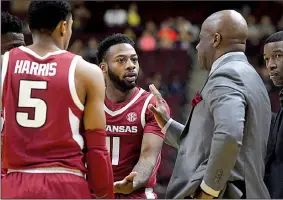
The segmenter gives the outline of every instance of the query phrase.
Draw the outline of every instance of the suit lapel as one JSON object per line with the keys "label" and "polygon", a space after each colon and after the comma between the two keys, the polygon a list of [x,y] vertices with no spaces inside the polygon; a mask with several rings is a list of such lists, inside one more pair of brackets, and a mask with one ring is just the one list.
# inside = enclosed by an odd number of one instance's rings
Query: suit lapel
{"label": "suit lapel", "polygon": [[[234,61],[242,61],[247,62],[247,60],[246,56],[242,55],[233,55],[235,56],[230,56],[226,58],[221,62],[219,64],[211,74],[207,78],[205,83],[200,91],[200,96],[209,79],[213,73],[222,66],[229,62]],[[192,116],[194,110],[196,106],[194,106],[191,110],[191,111],[187,120],[183,131],[180,137],[180,141],[182,139],[188,134],[190,123]]]}

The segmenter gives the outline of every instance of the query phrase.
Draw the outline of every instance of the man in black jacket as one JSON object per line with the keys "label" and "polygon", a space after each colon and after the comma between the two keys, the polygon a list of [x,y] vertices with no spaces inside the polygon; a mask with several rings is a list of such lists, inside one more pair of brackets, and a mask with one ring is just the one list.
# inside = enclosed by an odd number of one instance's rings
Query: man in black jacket
{"label": "man in black jacket", "polygon": [[[283,89],[282,89],[279,95],[281,105],[279,111],[276,116],[272,125],[267,148],[266,164],[265,175],[265,182],[272,198],[275,199],[283,199],[283,123]],[[264,49],[264,57],[267,69],[268,69],[270,77],[273,82],[275,86],[283,88],[283,31],[272,34],[265,42]]]}

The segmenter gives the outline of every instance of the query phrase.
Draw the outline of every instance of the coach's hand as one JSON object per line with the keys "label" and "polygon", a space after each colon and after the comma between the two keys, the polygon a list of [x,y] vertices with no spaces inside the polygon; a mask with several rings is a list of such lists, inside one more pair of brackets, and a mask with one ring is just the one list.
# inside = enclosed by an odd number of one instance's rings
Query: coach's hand
{"label": "coach's hand", "polygon": [[132,172],[127,176],[123,179],[124,180],[114,182],[114,193],[129,194],[133,192],[133,180],[134,178],[137,174],[137,172]]}
{"label": "coach's hand", "polygon": [[149,88],[151,92],[156,100],[156,108],[154,105],[150,104],[148,106],[149,110],[154,114],[155,119],[157,122],[160,128],[162,129],[170,118],[169,114],[168,114],[165,106],[163,102],[163,99],[160,93],[152,83],[150,86],[149,84]]}

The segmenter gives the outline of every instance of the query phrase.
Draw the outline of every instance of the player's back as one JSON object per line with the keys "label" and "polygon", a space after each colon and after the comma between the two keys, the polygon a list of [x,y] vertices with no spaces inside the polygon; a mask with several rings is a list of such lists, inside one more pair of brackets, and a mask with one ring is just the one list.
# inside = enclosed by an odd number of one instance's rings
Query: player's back
{"label": "player's back", "polygon": [[78,170],[85,172],[84,162],[82,150],[84,143],[79,129],[84,107],[81,103],[77,95],[75,85],[75,70],[77,61],[80,57],[66,51],[62,50],[50,53],[43,57],[40,56],[28,48],[22,46],[11,50],[4,55],[2,63],[2,82],[1,86],[3,87],[2,106],[4,112],[3,143],[3,167],[6,169],[23,169],[53,167]]}

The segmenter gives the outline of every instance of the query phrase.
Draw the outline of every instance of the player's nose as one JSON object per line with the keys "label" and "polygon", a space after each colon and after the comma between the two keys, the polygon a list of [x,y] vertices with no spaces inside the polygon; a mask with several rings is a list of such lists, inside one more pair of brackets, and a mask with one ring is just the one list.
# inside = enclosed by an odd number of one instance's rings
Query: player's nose
{"label": "player's nose", "polygon": [[128,69],[132,70],[136,68],[136,64],[131,61],[129,61],[126,66],[126,69]]}

